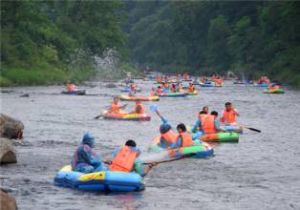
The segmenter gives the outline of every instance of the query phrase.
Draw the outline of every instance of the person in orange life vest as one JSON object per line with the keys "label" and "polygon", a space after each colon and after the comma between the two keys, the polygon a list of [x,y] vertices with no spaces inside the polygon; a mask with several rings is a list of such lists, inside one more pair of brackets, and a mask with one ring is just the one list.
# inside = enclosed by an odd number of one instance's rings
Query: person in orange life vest
{"label": "person in orange life vest", "polygon": [[120,148],[115,149],[113,153],[113,158],[111,162],[108,163],[110,164],[109,169],[111,171],[134,172],[135,172],[141,175],[141,176],[145,176],[151,169],[155,164],[156,163],[145,166],[144,166],[143,162],[138,158],[141,152],[139,148],[136,146],[136,142],[132,140],[128,140],[125,144],[125,145]]}
{"label": "person in orange life vest", "polygon": [[171,126],[168,122],[168,120],[161,116],[157,109],[156,111],[157,115],[159,116],[162,122],[159,129],[160,131],[161,136],[159,144],[162,148],[177,148],[181,146],[181,141],[178,141],[178,134],[175,134],[177,133],[173,131]]}
{"label": "person in orange life vest", "polygon": [[119,97],[114,97],[113,101],[110,108],[109,107],[109,112],[112,113],[120,113],[121,109],[123,109],[128,105],[126,104],[122,106],[119,101],[120,101]]}
{"label": "person in orange life vest", "polygon": [[195,88],[193,84],[191,83],[189,83],[189,88],[188,89],[190,93],[193,93],[195,90]]}
{"label": "person in orange life vest", "polygon": [[68,80],[66,87],[67,91],[69,92],[73,92],[77,90],[77,88],[75,84],[69,81]]}
{"label": "person in orange life vest", "polygon": [[276,82],[272,83],[271,85],[269,85],[268,89],[271,90],[275,90],[283,87],[282,86],[280,83]]}
{"label": "person in orange life vest", "polygon": [[235,124],[236,122],[236,117],[240,115],[239,114],[235,108],[233,106],[231,102],[226,102],[225,105],[225,111],[224,109],[223,114],[221,118],[221,122],[225,124]]}
{"label": "person in orange life vest", "polygon": [[187,131],[186,126],[182,123],[177,125],[177,130],[179,134],[178,141],[180,141],[180,143],[178,143],[182,146],[180,147],[185,147],[192,146],[193,144],[192,135],[188,132]]}
{"label": "person in orange life vest", "polygon": [[217,120],[218,114],[218,112],[214,111],[212,111],[210,115],[206,115],[203,119],[201,123],[201,128],[200,128],[203,132],[203,133],[207,134],[216,133],[220,131],[224,131],[224,130],[220,128],[220,123],[218,119]]}
{"label": "person in orange life vest", "polygon": [[[192,132],[195,133],[199,132],[200,130],[201,132],[201,124],[203,120],[208,114],[208,107],[206,106],[204,106],[202,110],[202,111],[199,112],[197,121],[194,124],[192,128]],[[201,136],[202,135],[202,131],[201,133],[197,134],[197,136]],[[196,136],[195,138],[197,138]]]}
{"label": "person in orange life vest", "polygon": [[139,100],[137,100],[135,106],[134,111],[130,113],[144,114],[145,112],[145,108],[141,101]]}

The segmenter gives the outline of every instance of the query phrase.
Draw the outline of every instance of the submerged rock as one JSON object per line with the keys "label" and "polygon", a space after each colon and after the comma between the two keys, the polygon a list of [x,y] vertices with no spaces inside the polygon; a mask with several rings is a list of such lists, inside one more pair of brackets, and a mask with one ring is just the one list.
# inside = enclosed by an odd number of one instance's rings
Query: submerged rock
{"label": "submerged rock", "polygon": [[0,117],[0,137],[3,137],[11,139],[21,139],[23,136],[24,125],[23,124],[21,121],[15,119],[3,114],[1,114]]}
{"label": "submerged rock", "polygon": [[12,141],[11,141],[8,139],[4,138],[0,138],[0,165],[2,164],[15,163],[17,162],[16,153],[15,149],[14,149]]}
{"label": "submerged rock", "polygon": [[16,210],[17,208],[17,204],[15,198],[7,193],[1,189],[0,192],[0,205],[1,209],[6,210]]}

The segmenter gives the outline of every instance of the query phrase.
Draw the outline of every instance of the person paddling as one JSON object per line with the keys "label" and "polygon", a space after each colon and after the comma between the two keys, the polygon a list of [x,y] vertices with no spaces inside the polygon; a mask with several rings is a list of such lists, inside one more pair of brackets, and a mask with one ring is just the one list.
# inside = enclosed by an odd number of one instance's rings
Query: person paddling
{"label": "person paddling", "polygon": [[113,158],[111,162],[108,163],[110,164],[109,169],[110,171],[131,172],[135,172],[143,176],[147,175],[148,173],[156,163],[153,163],[146,166],[144,166],[143,162],[138,158],[141,153],[140,149],[137,146],[135,141],[133,140],[130,140],[126,141],[125,145],[120,148],[116,149],[113,154]]}
{"label": "person paddling", "polygon": [[239,117],[239,115],[238,111],[234,108],[231,102],[226,102],[225,104],[225,108],[223,112],[223,114],[221,118],[221,122],[226,125],[232,125],[236,124],[236,119],[238,115]]}
{"label": "person paddling", "polygon": [[82,141],[80,145],[76,150],[74,154],[71,162],[72,170],[84,173],[90,173],[98,171],[103,171],[107,170],[106,166],[102,163],[101,158],[97,155],[93,149],[95,144],[95,139],[93,135],[89,133],[85,133],[82,139]]}
{"label": "person paddling", "polygon": [[120,101],[119,97],[114,97],[113,101],[108,111],[110,113],[120,113],[122,109],[124,109],[127,105],[128,104],[122,105],[121,105],[119,101]]}

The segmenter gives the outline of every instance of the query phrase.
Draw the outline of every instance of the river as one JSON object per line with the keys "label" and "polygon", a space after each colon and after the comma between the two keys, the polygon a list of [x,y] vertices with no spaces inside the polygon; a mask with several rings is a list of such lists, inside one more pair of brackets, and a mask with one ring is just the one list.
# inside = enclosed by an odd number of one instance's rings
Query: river
{"label": "river", "polygon": [[[139,147],[145,151],[150,142],[158,133],[159,119],[153,113],[151,122],[132,122],[101,120],[92,119],[111,102],[111,96],[120,94],[119,88],[109,89],[99,82],[93,86],[83,86],[92,96],[71,96],[59,94],[63,86],[2,88],[1,101],[1,112],[21,120],[25,124],[24,139],[25,146],[17,146],[18,163],[0,167],[1,179],[1,185],[12,188],[12,194],[16,197],[19,209],[23,210],[32,209],[54,209],[58,210],[97,209],[118,209],[131,210],[140,209],[144,210],[151,209],[162,210],[166,209],[229,210],[240,209],[244,210],[273,209],[279,210],[300,209],[300,92],[287,88],[286,93],[281,95],[271,95],[263,94],[261,88],[249,86],[235,86],[230,82],[226,82],[224,88],[201,88],[199,96],[190,96],[186,98],[163,98],[157,103],[164,116],[175,126],[180,122],[191,124],[196,120],[197,114],[204,105],[208,105],[211,110],[217,110],[220,114],[226,101],[232,101],[241,114],[238,120],[242,124],[263,130],[261,134],[246,130],[237,144],[220,144],[215,147],[215,156],[208,159],[187,159],[160,164],[151,171],[145,179],[146,191],[123,194],[107,194],[84,192],[71,189],[57,187],[53,185],[53,179],[57,171],[63,166],[70,163],[71,158],[85,131],[90,131],[96,138],[96,151],[105,158],[109,157],[114,148],[121,145],[129,138],[136,140]],[[144,96],[148,93],[153,83],[149,81],[137,81],[143,89]],[[29,93],[30,97],[19,97],[25,93]],[[132,109],[133,104],[129,103],[128,110]],[[152,103],[146,102],[146,108]]]}

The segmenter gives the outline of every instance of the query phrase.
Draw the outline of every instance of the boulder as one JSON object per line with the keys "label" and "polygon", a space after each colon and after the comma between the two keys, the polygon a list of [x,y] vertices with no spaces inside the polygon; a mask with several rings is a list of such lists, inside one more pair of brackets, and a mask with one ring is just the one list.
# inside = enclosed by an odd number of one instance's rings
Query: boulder
{"label": "boulder", "polygon": [[2,114],[0,116],[0,137],[3,137],[11,139],[22,139],[23,135],[24,126],[22,122],[18,120],[12,118],[6,115]]}
{"label": "boulder", "polygon": [[12,141],[8,139],[4,138],[0,138],[0,165],[2,164],[15,163],[17,162],[16,153],[15,149],[14,149]]}
{"label": "boulder", "polygon": [[17,210],[17,204],[15,198],[7,193],[1,189],[0,192],[0,205],[1,209],[6,210]]}

